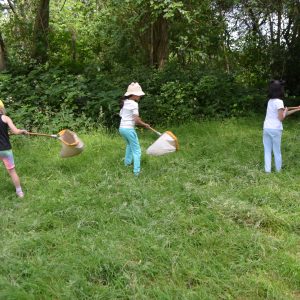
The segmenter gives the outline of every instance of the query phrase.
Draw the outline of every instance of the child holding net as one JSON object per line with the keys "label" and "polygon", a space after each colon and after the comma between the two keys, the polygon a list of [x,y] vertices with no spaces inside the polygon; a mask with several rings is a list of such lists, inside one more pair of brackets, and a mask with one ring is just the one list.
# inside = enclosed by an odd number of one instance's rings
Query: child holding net
{"label": "child holding net", "polygon": [[6,114],[4,104],[0,99],[0,158],[4,164],[9,174],[16,189],[16,193],[18,197],[23,198],[24,194],[22,190],[19,177],[15,169],[14,158],[11,145],[9,138],[8,129],[9,129],[15,134],[26,134],[27,132],[26,130],[22,130],[17,128],[14,124],[12,120]]}
{"label": "child holding net", "polygon": [[150,128],[150,125],[142,121],[139,116],[139,112],[138,103],[143,95],[145,95],[141,87],[137,82],[134,82],[129,85],[127,90],[120,104],[121,108],[120,113],[121,120],[119,130],[120,133],[126,142],[125,165],[129,166],[133,161],[133,171],[135,176],[139,176],[140,170],[141,150],[137,134],[135,130],[135,125],[142,126],[146,128]]}

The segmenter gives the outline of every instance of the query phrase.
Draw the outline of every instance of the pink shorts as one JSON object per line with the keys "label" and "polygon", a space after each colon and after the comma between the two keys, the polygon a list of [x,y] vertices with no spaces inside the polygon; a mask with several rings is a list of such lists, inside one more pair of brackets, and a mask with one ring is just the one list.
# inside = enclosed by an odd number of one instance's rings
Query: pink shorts
{"label": "pink shorts", "polygon": [[3,162],[7,170],[13,169],[15,167],[13,154],[12,150],[3,150],[5,151],[0,151],[0,158]]}

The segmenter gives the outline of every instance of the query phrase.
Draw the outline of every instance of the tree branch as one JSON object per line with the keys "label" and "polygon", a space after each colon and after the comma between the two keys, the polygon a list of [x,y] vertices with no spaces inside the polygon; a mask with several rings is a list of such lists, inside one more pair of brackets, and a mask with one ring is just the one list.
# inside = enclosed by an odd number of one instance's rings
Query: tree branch
{"label": "tree branch", "polygon": [[10,8],[13,12],[15,14],[17,14],[15,10],[14,4],[10,1],[12,0],[7,0],[8,4]]}
{"label": "tree branch", "polygon": [[64,7],[66,2],[66,1],[67,0],[64,0],[64,2],[60,10],[61,12]]}

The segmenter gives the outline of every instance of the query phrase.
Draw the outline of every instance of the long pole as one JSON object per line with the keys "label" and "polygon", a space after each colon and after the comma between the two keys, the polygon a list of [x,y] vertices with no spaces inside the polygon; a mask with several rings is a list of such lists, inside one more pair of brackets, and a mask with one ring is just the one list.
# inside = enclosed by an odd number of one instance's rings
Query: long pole
{"label": "long pole", "polygon": [[160,137],[161,133],[150,127],[149,128],[150,130],[154,132],[158,135],[159,135]]}
{"label": "long pole", "polygon": [[53,135],[49,134],[39,133],[27,132],[27,134],[35,136],[42,136],[54,138],[58,138],[58,135],[54,135],[53,133]]}

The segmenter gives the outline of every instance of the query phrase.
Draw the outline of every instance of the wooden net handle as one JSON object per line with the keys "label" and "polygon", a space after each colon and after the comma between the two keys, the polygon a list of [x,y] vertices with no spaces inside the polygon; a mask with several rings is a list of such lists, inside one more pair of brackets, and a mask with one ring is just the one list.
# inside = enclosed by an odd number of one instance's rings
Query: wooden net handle
{"label": "wooden net handle", "polygon": [[58,138],[58,135],[53,135],[55,134],[51,135],[49,134],[39,133],[27,132],[27,134],[35,136],[42,136],[54,138]]}
{"label": "wooden net handle", "polygon": [[154,132],[158,135],[161,136],[161,133],[154,129],[150,127],[149,128],[150,130]]}

